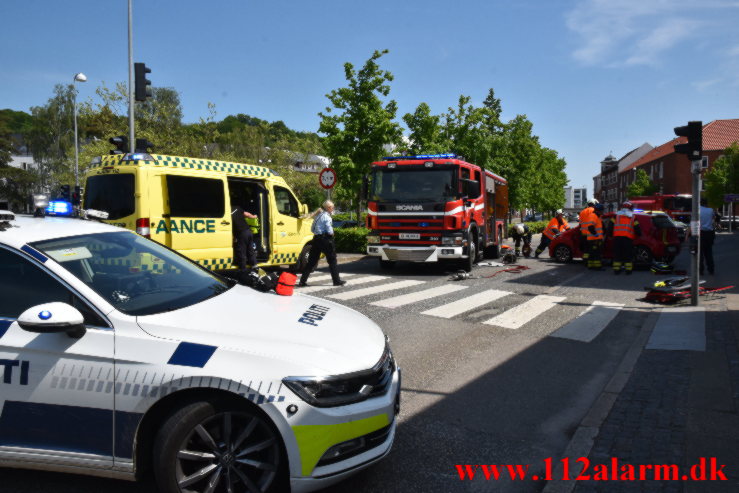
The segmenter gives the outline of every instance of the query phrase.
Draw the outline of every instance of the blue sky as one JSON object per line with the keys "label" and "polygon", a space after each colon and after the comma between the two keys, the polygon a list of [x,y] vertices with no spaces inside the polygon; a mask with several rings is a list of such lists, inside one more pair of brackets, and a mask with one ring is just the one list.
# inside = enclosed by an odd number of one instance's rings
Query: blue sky
{"label": "blue sky", "polygon": [[[395,75],[390,96],[399,103],[399,115],[413,111],[420,102],[427,102],[435,113],[445,112],[464,93],[479,105],[491,86],[502,101],[504,120],[526,113],[542,143],[565,157],[571,185],[592,187],[592,176],[598,173],[599,163],[610,152],[619,157],[646,141],[657,146],[673,137],[672,128],[692,120],[739,118],[739,0],[394,0],[359,1],[355,0],[212,0],[134,0],[134,58],[152,68],[152,84],[179,90],[187,123],[208,115],[207,102],[215,103],[218,118],[242,112],[267,120],[282,120],[293,129],[315,131],[329,91],[344,84],[343,63],[349,61],[360,67],[375,49],[390,49],[380,65]],[[5,21],[0,32],[0,107],[26,111],[47,101],[55,83],[67,83],[81,70],[89,81],[79,85],[81,99],[93,98],[97,85],[127,81],[127,0],[2,0],[0,15]]]}

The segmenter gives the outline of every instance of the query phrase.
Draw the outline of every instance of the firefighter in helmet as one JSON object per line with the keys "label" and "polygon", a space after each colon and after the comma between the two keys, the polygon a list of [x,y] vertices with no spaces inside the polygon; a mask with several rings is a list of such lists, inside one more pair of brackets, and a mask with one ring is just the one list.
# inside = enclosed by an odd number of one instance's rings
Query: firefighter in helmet
{"label": "firefighter in helmet", "polygon": [[633,212],[633,204],[628,201],[623,203],[622,208],[617,213],[613,223],[613,266],[614,274],[618,276],[623,268],[628,276],[633,270],[634,249],[633,244],[634,237],[641,235],[641,230],[637,219]]}
{"label": "firefighter in helmet", "polygon": [[586,208],[579,213],[580,237],[580,242],[579,246],[582,253],[582,257],[584,261],[588,261],[587,225],[588,227],[590,223],[590,215],[594,213],[594,206],[598,204],[598,200],[593,198],[593,199],[588,200]]}
{"label": "firefighter in helmet", "polygon": [[587,235],[586,239],[588,256],[586,264],[589,269],[596,270],[603,270],[601,258],[604,240],[604,235],[603,224],[601,218],[604,209],[603,204],[597,203],[594,207],[594,213],[590,214],[586,221],[587,225],[586,229]]}
{"label": "firefighter in helmet", "polygon": [[[523,223],[518,223],[513,227],[512,237],[514,241],[516,256],[520,256],[522,252],[525,257],[529,257],[531,253],[531,244],[532,234],[528,226]],[[523,248],[521,251],[521,243],[523,243]]]}
{"label": "firefighter in helmet", "polygon": [[557,209],[554,216],[550,221],[547,226],[542,232],[541,241],[535,252],[535,257],[538,258],[545,248],[547,248],[553,239],[560,235],[560,233],[570,228],[567,222],[564,218],[564,213],[562,209]]}

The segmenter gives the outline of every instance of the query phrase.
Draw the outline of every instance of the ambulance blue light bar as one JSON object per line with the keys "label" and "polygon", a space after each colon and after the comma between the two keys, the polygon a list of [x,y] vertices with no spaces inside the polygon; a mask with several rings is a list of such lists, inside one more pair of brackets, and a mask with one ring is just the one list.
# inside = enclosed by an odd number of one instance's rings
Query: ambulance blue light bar
{"label": "ambulance blue light bar", "polygon": [[66,201],[60,200],[54,200],[50,201],[48,206],[45,210],[47,215],[60,216],[68,216],[72,214],[72,207],[71,203]]}
{"label": "ambulance blue light bar", "polygon": [[153,157],[147,153],[130,153],[123,156],[122,161],[154,161]]}
{"label": "ambulance blue light bar", "polygon": [[442,159],[456,159],[458,156],[452,153],[448,153],[444,154],[432,154],[409,156],[390,156],[382,158],[385,161],[410,160],[419,160]]}

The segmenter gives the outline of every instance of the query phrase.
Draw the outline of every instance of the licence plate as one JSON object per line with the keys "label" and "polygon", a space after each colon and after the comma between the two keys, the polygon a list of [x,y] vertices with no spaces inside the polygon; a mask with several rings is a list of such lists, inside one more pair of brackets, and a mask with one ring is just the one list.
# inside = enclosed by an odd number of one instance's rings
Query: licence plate
{"label": "licence plate", "polygon": [[399,239],[404,240],[416,240],[420,239],[420,234],[418,233],[400,233],[399,235]]}

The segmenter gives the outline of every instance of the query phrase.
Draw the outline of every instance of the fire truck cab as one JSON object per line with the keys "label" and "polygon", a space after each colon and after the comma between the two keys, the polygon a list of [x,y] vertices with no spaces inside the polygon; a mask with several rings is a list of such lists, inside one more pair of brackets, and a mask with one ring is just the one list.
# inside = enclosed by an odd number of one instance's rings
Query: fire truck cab
{"label": "fire truck cab", "polygon": [[396,261],[429,262],[448,260],[458,262],[466,271],[470,271],[475,262],[484,256],[496,258],[507,227],[508,205],[508,185],[505,179],[453,154],[386,157],[381,161],[372,163],[366,186],[368,208],[367,227],[370,231],[367,238],[367,254],[378,257],[381,267],[391,267]]}
{"label": "fire truck cab", "polygon": [[662,211],[666,213],[672,218],[687,224],[690,223],[690,218],[692,210],[692,195],[688,194],[657,194],[649,196],[639,196],[629,199],[636,209],[658,211]]}

